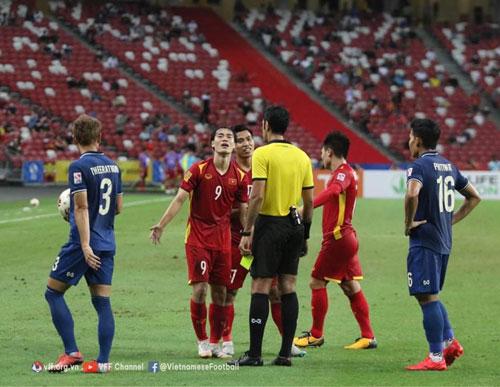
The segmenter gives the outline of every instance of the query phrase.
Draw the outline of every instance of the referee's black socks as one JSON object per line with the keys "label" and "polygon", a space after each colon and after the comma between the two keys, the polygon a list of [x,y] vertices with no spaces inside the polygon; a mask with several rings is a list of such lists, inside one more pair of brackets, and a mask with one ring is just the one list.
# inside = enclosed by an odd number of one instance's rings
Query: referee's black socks
{"label": "referee's black socks", "polygon": [[[267,294],[259,293],[254,293],[251,298],[251,302],[249,315],[250,335],[250,342],[249,357],[261,357],[262,348],[262,344],[265,327],[269,313],[269,298]],[[292,339],[293,341],[293,334]]]}
{"label": "referee's black socks", "polygon": [[279,356],[287,358],[291,358],[291,349],[296,329],[299,309],[298,300],[296,292],[292,292],[281,296],[281,301],[282,323],[283,328],[282,343],[280,351]]}

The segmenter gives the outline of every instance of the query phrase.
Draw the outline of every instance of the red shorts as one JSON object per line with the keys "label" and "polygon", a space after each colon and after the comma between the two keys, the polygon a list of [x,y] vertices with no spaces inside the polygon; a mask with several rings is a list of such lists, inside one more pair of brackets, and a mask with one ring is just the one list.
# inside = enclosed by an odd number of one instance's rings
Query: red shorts
{"label": "red shorts", "polygon": [[210,250],[186,244],[185,247],[188,269],[188,276],[189,284],[200,282],[207,282],[213,285],[220,285],[227,286],[230,281],[230,274],[231,258],[230,251]]}
{"label": "red shorts", "polygon": [[343,281],[363,279],[363,274],[357,253],[358,251],[358,241],[354,232],[344,236],[338,240],[331,238],[323,240],[321,248],[311,273],[312,277],[320,280],[333,281],[339,283]]}
{"label": "red shorts", "polygon": [[240,263],[242,258],[240,250],[238,245],[232,243],[231,248],[231,256],[232,262],[230,274],[230,282],[226,289],[231,290],[237,290],[242,287],[246,277],[249,271],[243,267]]}

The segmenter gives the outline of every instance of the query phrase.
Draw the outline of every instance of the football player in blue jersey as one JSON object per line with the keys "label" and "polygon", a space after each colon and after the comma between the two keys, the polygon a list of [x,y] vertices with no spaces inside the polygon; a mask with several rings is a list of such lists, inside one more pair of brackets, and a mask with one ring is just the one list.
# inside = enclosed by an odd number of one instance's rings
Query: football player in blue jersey
{"label": "football player in blue jersey", "polygon": [[[448,260],[452,245],[452,226],[467,216],[481,200],[477,191],[451,162],[437,153],[436,148],[440,134],[440,129],[436,123],[428,119],[415,119],[411,124],[409,139],[409,147],[411,155],[415,160],[408,170],[407,177],[407,190],[405,198],[405,235],[409,236],[409,251],[407,259],[408,283],[410,295],[414,296],[420,304],[423,314],[423,324],[429,347],[429,355],[423,362],[405,368],[412,371],[431,370],[443,371],[463,354],[463,348],[455,337],[445,308],[439,297],[439,293],[443,287]],[[461,207],[454,213],[455,191],[461,192],[465,199]]]}
{"label": "football player in blue jersey", "polygon": [[92,302],[98,314],[98,338],[100,350],[97,360],[84,369],[100,372],[109,371],[109,356],[114,333],[114,321],[110,301],[111,286],[115,253],[114,218],[122,209],[122,197],[121,174],[118,165],[98,150],[101,137],[101,122],[89,116],[83,114],[73,124],[73,138],[81,154],[79,159],[70,164],[68,179],[71,195],[69,220],[70,226],[69,240],[61,249],[50,271],[45,297],[49,305],[53,323],[63,342],[65,351],[47,371],[60,372],[72,366],[83,363],[83,356],[79,351],[75,340],[73,318],[64,298],[65,291],[71,286],[76,285],[84,275],[89,288]]}

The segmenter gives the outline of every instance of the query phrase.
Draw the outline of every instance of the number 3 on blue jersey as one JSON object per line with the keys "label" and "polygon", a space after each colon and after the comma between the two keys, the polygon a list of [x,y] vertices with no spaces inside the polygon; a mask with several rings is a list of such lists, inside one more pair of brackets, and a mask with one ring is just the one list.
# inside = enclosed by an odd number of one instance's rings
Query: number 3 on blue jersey
{"label": "number 3 on blue jersey", "polygon": [[100,190],[103,191],[102,196],[103,201],[104,199],[104,203],[101,203],[99,207],[99,214],[104,216],[105,215],[109,212],[111,201],[112,185],[113,187],[111,179],[107,178],[104,178],[101,182],[100,186]]}

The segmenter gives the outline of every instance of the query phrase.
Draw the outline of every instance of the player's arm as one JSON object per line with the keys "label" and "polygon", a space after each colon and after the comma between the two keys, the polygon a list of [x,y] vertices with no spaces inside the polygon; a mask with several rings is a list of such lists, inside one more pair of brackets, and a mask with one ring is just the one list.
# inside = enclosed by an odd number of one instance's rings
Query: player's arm
{"label": "player's arm", "polygon": [[240,202],[239,205],[239,209],[238,207],[237,212],[239,219],[241,225],[246,225],[247,221],[248,207],[248,203]]}
{"label": "player's arm", "polygon": [[459,191],[463,195],[465,199],[462,205],[453,215],[452,224],[456,224],[463,219],[478,205],[481,200],[478,192],[474,186],[470,182],[463,190]]}
{"label": "player's arm", "polygon": [[323,205],[334,198],[334,197],[339,196],[343,189],[341,185],[338,183],[334,182],[331,184],[316,197],[314,198],[313,207],[316,208]]}
{"label": "player's arm", "polygon": [[149,229],[151,230],[150,237],[151,241],[155,244],[159,244],[161,236],[165,228],[179,212],[187,198],[189,197],[189,193],[182,188],[179,188],[178,193],[172,201],[158,223],[154,225]]}
{"label": "player's arm", "polygon": [[405,235],[408,236],[413,228],[415,228],[422,224],[426,223],[426,220],[416,221],[414,219],[417,210],[418,204],[418,198],[420,191],[422,187],[422,183],[416,179],[410,179],[407,184],[407,191],[405,197]]}
{"label": "player's arm", "polygon": [[88,210],[87,191],[83,190],[74,193],[74,215],[75,221],[79,234],[81,247],[85,260],[90,267],[95,270],[99,269],[100,265],[100,258],[95,255],[90,245],[90,236],[89,215]]}
{"label": "player's arm", "polygon": [[245,223],[241,223],[244,225],[241,242],[240,243],[240,249],[242,254],[245,255],[251,254],[251,242],[253,235],[254,224],[258,214],[261,209],[265,194],[266,184],[266,180],[262,179],[258,180],[254,180],[251,194],[248,205],[247,218]]}
{"label": "player's arm", "polygon": [[123,195],[118,193],[116,201],[116,205],[115,214],[117,215],[121,213],[123,208]]}

